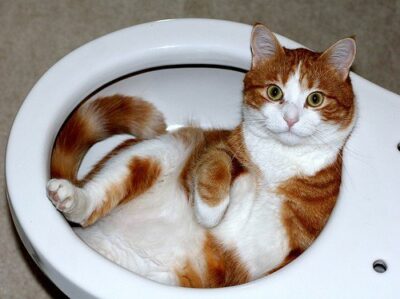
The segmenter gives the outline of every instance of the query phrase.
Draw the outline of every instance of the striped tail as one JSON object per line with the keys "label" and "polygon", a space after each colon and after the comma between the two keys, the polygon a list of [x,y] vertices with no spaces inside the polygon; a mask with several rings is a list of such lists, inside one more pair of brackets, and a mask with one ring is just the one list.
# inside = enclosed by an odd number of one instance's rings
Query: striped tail
{"label": "striped tail", "polygon": [[78,184],[77,174],[81,161],[91,146],[111,136],[119,134],[130,134],[139,139],[146,139],[153,138],[164,133],[166,129],[166,127],[162,113],[155,108],[152,104],[143,100],[137,98],[120,95],[113,95],[85,103],[78,108],[64,124],[56,139],[55,145],[53,149],[51,161],[51,178],[60,178],[69,180],[73,183]]}

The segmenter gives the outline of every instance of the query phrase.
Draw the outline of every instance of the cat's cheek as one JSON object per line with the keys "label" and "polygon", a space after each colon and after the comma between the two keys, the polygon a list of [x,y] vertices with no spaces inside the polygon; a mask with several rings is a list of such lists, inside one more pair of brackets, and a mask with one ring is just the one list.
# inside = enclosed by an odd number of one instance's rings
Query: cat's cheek
{"label": "cat's cheek", "polygon": [[312,124],[309,123],[305,124],[299,124],[299,126],[297,126],[293,127],[292,132],[293,133],[298,136],[302,138],[306,138],[314,134],[318,131],[319,131],[318,126],[318,124]]}
{"label": "cat's cheek", "polygon": [[261,110],[262,113],[266,120],[265,122],[266,128],[272,132],[277,134],[287,132],[287,125],[283,118],[283,115],[282,110],[280,105],[275,103],[271,103],[264,105]]}
{"label": "cat's cheek", "polygon": [[313,111],[309,111],[307,112],[305,111],[302,116],[299,122],[293,126],[292,131],[295,134],[301,137],[308,137],[315,133],[316,131],[320,131],[320,129],[322,122],[321,118],[317,112]]}

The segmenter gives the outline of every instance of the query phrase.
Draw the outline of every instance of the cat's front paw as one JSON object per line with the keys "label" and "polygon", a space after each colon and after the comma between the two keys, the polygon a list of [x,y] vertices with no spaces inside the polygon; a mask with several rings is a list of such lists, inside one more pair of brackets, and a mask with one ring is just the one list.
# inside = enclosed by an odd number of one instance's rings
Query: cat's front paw
{"label": "cat's front paw", "polygon": [[62,212],[70,212],[74,206],[74,202],[75,186],[68,181],[63,179],[51,179],[47,184],[47,194],[49,198],[58,210]]}
{"label": "cat's front paw", "polygon": [[229,195],[225,198],[216,202],[211,203],[203,199],[196,190],[194,197],[194,212],[197,220],[199,224],[206,228],[212,228],[218,225],[221,221],[224,215],[226,210],[229,203]]}

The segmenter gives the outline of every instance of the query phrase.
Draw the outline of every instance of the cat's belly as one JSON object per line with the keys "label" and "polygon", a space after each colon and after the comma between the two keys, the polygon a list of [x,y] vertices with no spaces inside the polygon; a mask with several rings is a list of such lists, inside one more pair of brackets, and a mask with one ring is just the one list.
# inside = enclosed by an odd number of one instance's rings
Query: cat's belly
{"label": "cat's belly", "polygon": [[[206,266],[204,260],[204,243],[206,239],[207,231],[196,222],[192,208],[180,186],[176,177],[171,176],[158,184],[147,193],[132,201],[115,209],[111,214],[90,227],[85,229],[76,229],[77,234],[91,247],[109,259],[133,272],[162,283],[173,285],[179,285],[178,271],[186,266],[187,261],[192,261],[192,265],[198,273],[205,273]],[[256,192],[255,180],[249,175],[242,175],[237,179],[232,188],[232,197],[227,211],[221,223],[210,232],[227,248],[234,250],[238,255],[251,280],[262,276],[279,265],[289,252],[286,233],[280,219],[281,200],[266,192]]]}
{"label": "cat's belly", "polygon": [[205,230],[194,220],[193,211],[185,195],[180,186],[176,177],[169,176],[145,194],[117,208],[109,215],[87,229],[76,229],[77,234],[91,247],[109,259],[133,272],[162,283],[173,285],[179,284],[175,271],[182,268],[188,260],[198,260],[202,253],[203,245],[205,238]]}
{"label": "cat's belly", "polygon": [[281,213],[282,199],[278,197],[273,193],[256,187],[254,178],[247,174],[239,177],[233,186],[231,201],[228,209],[221,223],[213,232],[218,239],[223,242],[227,248],[235,250],[242,262],[248,270],[251,279],[255,279],[263,276],[281,264],[289,252],[289,243],[287,234],[284,226],[281,220]]}

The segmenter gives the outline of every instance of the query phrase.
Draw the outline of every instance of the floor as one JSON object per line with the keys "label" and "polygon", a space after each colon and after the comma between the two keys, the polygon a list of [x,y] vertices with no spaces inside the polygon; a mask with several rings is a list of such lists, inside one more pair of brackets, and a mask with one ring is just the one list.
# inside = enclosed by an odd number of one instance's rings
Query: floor
{"label": "floor", "polygon": [[[400,0],[355,0],[351,1],[313,0],[306,1],[288,0],[179,0],[171,1],[159,0],[58,0],[0,0],[0,157],[4,157],[6,143],[11,124],[24,98],[35,83],[46,70],[58,60],[72,50],[93,39],[118,29],[158,19],[191,17],[224,19],[251,24],[255,22],[265,23],[274,31],[303,44],[312,49],[321,50],[341,38],[356,35],[358,51],[353,70],[362,76],[396,93],[400,94]],[[0,298],[63,298],[62,293],[45,277],[28,256],[14,230],[6,202],[4,177],[0,177],[0,184]],[[4,159],[0,159],[0,168],[4,168]],[[5,172],[0,170],[0,176]]]}

